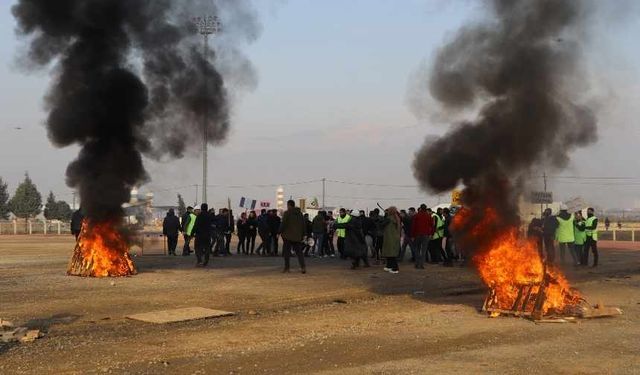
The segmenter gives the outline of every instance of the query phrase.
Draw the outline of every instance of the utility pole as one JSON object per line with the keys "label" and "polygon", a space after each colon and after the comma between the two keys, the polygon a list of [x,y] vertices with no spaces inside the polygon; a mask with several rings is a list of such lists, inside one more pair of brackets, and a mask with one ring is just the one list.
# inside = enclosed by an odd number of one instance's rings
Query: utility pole
{"label": "utility pole", "polygon": [[324,211],[325,207],[325,188],[326,178],[323,178],[322,181],[322,208]]}
{"label": "utility pole", "polygon": [[[208,95],[208,84],[206,66],[206,62],[208,59],[208,41],[209,35],[217,35],[221,28],[218,16],[209,16],[202,17],[194,17],[193,21],[197,28],[199,33],[203,36],[203,75],[205,80],[204,85],[205,86],[204,95]],[[205,107],[202,121],[203,133],[203,146],[202,150],[203,154],[203,172],[202,203],[207,203],[207,161],[208,157],[207,153],[208,143],[208,134],[207,130],[208,120],[208,111]]]}
{"label": "utility pole", "polygon": [[76,207],[76,193],[74,190],[72,193],[73,206],[72,206],[74,210],[78,209]]}

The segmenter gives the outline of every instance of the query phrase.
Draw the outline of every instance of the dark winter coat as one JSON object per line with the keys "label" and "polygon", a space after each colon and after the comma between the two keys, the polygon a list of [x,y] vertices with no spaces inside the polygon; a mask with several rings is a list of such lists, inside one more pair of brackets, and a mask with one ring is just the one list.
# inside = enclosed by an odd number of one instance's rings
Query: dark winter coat
{"label": "dark winter coat", "polygon": [[[282,220],[281,219],[278,215],[271,215],[267,217],[268,227],[269,225],[269,230],[272,236],[273,236],[277,235],[280,230]],[[302,215],[301,211],[300,212]]]}
{"label": "dark winter coat", "polygon": [[236,223],[237,232],[238,236],[245,237],[247,236],[249,229],[249,221],[247,220],[243,221],[242,219],[238,219]]}
{"label": "dark winter coat", "polygon": [[354,258],[359,257],[366,257],[368,253],[367,246],[365,241],[362,223],[363,223],[363,218],[352,216],[349,222],[338,224],[337,221],[334,225],[336,229],[345,229],[345,244],[344,246],[345,256]]}
{"label": "dark winter coat", "polygon": [[550,215],[543,219],[543,233],[544,237],[549,238],[555,238],[555,236],[556,230],[559,224],[558,223],[556,216]]}
{"label": "dark winter coat", "polygon": [[167,214],[163,221],[163,234],[166,236],[173,237],[177,236],[180,231],[182,230],[179,219],[176,215],[171,213],[167,213]]}
{"label": "dark winter coat", "polygon": [[258,223],[257,218],[249,218],[247,221],[247,234],[251,236],[253,236],[257,234]]}
{"label": "dark winter coat", "polygon": [[196,218],[192,234],[193,233],[197,240],[202,240],[209,241],[211,240],[213,220],[215,218],[208,212],[201,212]]}
{"label": "dark winter coat", "polygon": [[283,217],[281,221],[281,225],[280,232],[283,239],[293,242],[302,242],[304,236],[306,231],[306,222],[300,209],[296,207],[293,207],[284,212]]}
{"label": "dark winter coat", "polygon": [[80,210],[76,210],[73,214],[72,216],[71,223],[71,230],[72,234],[77,234],[81,232],[82,226],[82,222],[84,218],[84,216]]}
{"label": "dark winter coat", "polygon": [[326,233],[326,222],[323,216],[322,215],[318,215],[313,219],[312,224],[312,232],[315,233],[319,234]]}

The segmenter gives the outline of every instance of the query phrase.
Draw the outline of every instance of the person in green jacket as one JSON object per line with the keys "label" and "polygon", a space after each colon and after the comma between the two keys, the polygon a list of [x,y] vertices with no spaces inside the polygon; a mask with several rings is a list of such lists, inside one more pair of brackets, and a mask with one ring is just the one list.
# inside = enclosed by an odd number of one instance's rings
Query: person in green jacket
{"label": "person in green jacket", "polygon": [[574,239],[575,237],[574,248],[575,255],[579,260],[581,265],[583,251],[586,240],[586,225],[584,217],[582,215],[581,211],[574,212]]}
{"label": "person in green jacket", "polygon": [[392,206],[385,210],[385,219],[382,221],[384,230],[383,243],[380,255],[386,259],[386,264],[385,271],[395,274],[399,273],[397,258],[399,257],[400,247],[401,221],[397,208]]}

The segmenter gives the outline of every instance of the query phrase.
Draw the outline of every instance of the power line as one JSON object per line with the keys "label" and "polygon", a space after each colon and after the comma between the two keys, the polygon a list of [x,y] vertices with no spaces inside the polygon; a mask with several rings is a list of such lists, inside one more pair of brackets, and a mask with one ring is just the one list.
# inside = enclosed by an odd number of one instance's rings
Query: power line
{"label": "power line", "polygon": [[403,197],[361,197],[343,196],[339,196],[327,195],[327,198],[342,199],[365,200],[381,200],[390,201],[394,200],[413,201],[421,201],[425,199],[425,197],[415,197],[411,198]]}
{"label": "power line", "polygon": [[[640,180],[640,177],[631,177],[627,176],[623,177],[619,176],[547,176],[548,178],[555,179],[563,179],[586,180]],[[543,176],[538,176],[541,177]]]}
{"label": "power line", "polygon": [[329,182],[343,184],[360,186],[381,187],[407,188],[418,188],[421,186],[417,185],[410,185],[388,184],[381,184],[367,183],[348,181],[332,180],[328,179],[325,181]]}

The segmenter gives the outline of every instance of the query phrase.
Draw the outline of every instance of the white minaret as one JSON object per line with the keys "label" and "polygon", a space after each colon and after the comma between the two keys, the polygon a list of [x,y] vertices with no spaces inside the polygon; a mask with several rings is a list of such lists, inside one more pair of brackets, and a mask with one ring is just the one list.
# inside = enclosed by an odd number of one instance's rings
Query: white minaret
{"label": "white minaret", "polygon": [[276,209],[280,210],[284,210],[284,188],[281,186],[277,188],[276,193]]}
{"label": "white minaret", "polygon": [[139,194],[137,187],[133,187],[131,190],[130,195],[130,204],[134,204],[138,202],[138,192]]}

